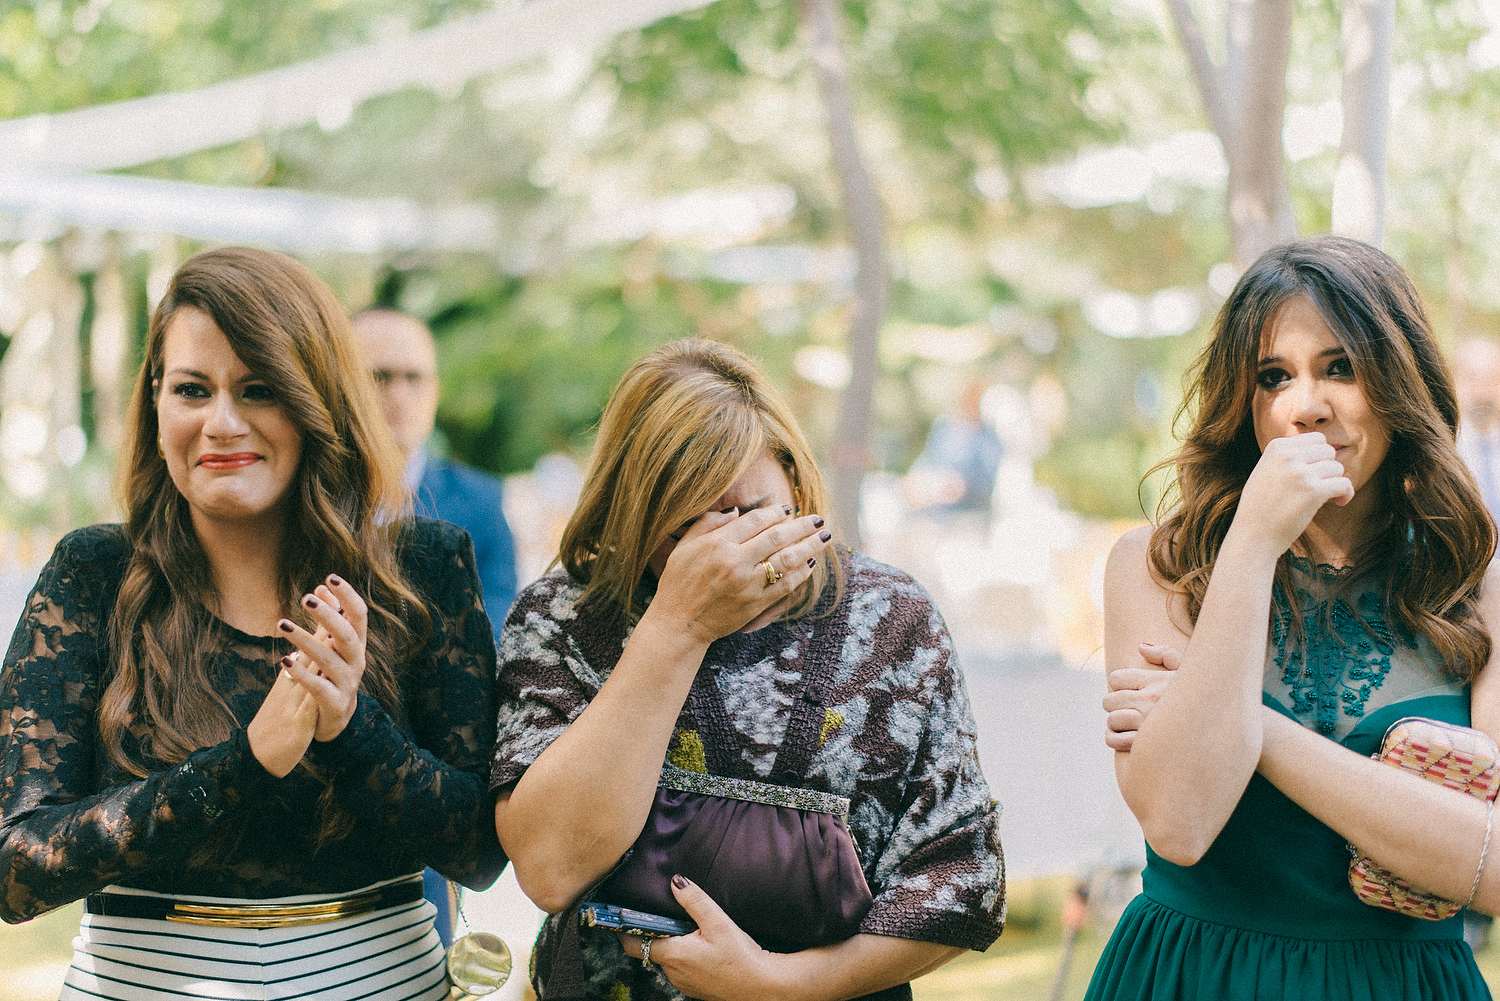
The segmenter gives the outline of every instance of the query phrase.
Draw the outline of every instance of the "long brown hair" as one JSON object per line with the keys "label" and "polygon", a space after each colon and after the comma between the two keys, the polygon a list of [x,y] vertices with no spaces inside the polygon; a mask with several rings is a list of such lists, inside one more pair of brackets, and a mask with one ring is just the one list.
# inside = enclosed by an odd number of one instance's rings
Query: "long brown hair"
{"label": "long brown hair", "polygon": [[[1347,353],[1358,385],[1391,437],[1387,456],[1367,488],[1381,491],[1387,520],[1352,556],[1356,567],[1388,567],[1386,609],[1400,624],[1428,638],[1452,674],[1472,682],[1489,658],[1492,640],[1476,612],[1480,585],[1495,550],[1495,528],[1470,473],[1455,451],[1458,410],[1452,380],[1418,296],[1405,272],[1385,253],[1358,241],[1333,236],[1290,242],[1267,252],[1246,271],[1220,310],[1210,340],[1196,362],[1179,416],[1191,424],[1178,452],[1156,468],[1176,470],[1175,489],[1164,496],[1149,551],[1153,574],[1185,596],[1191,620],[1196,621],[1219,550],[1236,512],[1241,490],[1260,456],[1251,414],[1263,334],[1287,300],[1301,296],[1312,304]],[[1276,577],[1283,594],[1292,594],[1288,556],[1282,555]]]}
{"label": "long brown hair", "polygon": [[[586,587],[585,598],[599,598],[634,614],[641,610],[634,597],[652,556],[671,533],[709,508],[768,449],[789,475],[796,504],[803,513],[827,512],[827,493],[809,447],[785,402],[751,359],[726,344],[703,339],[685,339],[667,344],[637,361],[620,380],[604,410],[579,503],[564,532],[557,560]],[[787,618],[805,616],[813,609],[830,579],[841,588],[841,561],[821,560],[808,580],[795,592]]]}
{"label": "long brown hair", "polygon": [[219,605],[185,497],[175,487],[158,447],[157,393],[161,385],[165,331],[179,309],[193,307],[211,316],[241,361],[268,386],[302,438],[301,458],[286,507],[279,585],[287,618],[305,617],[298,599],[331,572],[345,577],[370,604],[365,689],[395,716],[401,712],[400,666],[431,625],[425,609],[404,579],[395,558],[392,519],[406,504],[401,458],[379,414],[371,380],[361,360],[346,314],[326,285],[306,268],[283,254],[229,247],[202,253],[182,264],[150,322],[145,357],[134,390],[119,474],[127,534],[133,549],[110,622],[113,658],[99,712],[101,738],[113,762],[138,776],[150,770],[123,746],[127,731],[138,736],[143,756],[175,764],[197,749],[217,743],[249,720],[238,720],[209,679],[210,652],[220,625],[209,612]]}

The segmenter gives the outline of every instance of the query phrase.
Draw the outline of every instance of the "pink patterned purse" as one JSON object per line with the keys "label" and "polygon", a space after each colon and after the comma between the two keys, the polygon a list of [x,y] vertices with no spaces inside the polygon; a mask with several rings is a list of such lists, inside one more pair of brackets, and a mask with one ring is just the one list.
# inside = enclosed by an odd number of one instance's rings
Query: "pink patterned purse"
{"label": "pink patterned purse", "polygon": [[[1493,739],[1479,730],[1419,717],[1406,717],[1395,722],[1386,732],[1380,751],[1371,757],[1384,763],[1412,771],[1424,778],[1489,802],[1490,816],[1479,866],[1481,873],[1487,852],[1496,796],[1500,789],[1500,750]],[[1454,916],[1467,905],[1422,892],[1349,845],[1353,858],[1349,870],[1349,882],[1361,902],[1423,920],[1442,920]],[[1479,876],[1476,872],[1474,888],[1478,886]]]}

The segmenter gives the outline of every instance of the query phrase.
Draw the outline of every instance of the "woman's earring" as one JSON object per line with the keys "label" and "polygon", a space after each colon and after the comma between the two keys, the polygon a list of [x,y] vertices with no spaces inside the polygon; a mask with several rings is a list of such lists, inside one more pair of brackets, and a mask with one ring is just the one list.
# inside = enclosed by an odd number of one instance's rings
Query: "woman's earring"
{"label": "woman's earring", "polygon": [[157,442],[159,456],[164,459],[165,455],[164,450],[164,445],[162,437],[159,434]]}

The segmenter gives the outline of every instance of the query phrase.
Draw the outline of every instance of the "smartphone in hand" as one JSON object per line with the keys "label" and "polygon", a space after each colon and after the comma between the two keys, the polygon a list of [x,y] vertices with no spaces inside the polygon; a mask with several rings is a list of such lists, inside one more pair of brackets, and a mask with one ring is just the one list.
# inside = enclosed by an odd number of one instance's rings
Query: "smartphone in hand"
{"label": "smartphone in hand", "polygon": [[603,903],[585,902],[580,907],[580,924],[589,927],[599,927],[642,937],[655,938],[683,935],[696,930],[697,926],[691,922]]}

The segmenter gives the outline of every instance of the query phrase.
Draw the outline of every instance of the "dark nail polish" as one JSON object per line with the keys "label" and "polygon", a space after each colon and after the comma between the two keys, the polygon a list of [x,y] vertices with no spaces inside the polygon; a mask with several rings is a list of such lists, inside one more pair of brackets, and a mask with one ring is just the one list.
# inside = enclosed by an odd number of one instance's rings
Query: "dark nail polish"
{"label": "dark nail polish", "polygon": [[814,515],[814,528],[822,528],[825,522],[823,517],[819,515]]}
{"label": "dark nail polish", "polygon": [[831,540],[831,532],[827,530],[824,530],[819,533],[819,540],[826,543]]}
{"label": "dark nail polish", "polygon": [[729,514],[734,513],[737,509],[733,507],[723,509],[718,513],[725,514]]}
{"label": "dark nail polish", "polygon": [[792,507],[789,505],[784,505],[782,507],[784,515],[790,515],[792,512]]}
{"label": "dark nail polish", "polygon": [[283,619],[278,622],[278,628],[284,632],[293,632],[294,626],[292,622],[286,619]]}
{"label": "dark nail polish", "polygon": [[335,575],[330,575],[327,579],[329,585],[335,587],[339,586],[343,583],[339,577]]}
{"label": "dark nail polish", "polygon": [[304,604],[310,609],[314,609],[318,607],[319,603],[317,599],[312,595],[307,595],[304,599]]}
{"label": "dark nail polish", "polygon": [[281,658],[280,663],[283,668],[290,668],[294,662],[289,654]]}
{"label": "dark nail polish", "polygon": [[685,889],[689,884],[688,879],[680,874],[677,874],[672,877],[672,884],[679,889]]}
{"label": "dark nail polish", "polygon": [[807,565],[810,569],[816,566],[817,561],[816,557],[808,558]]}

